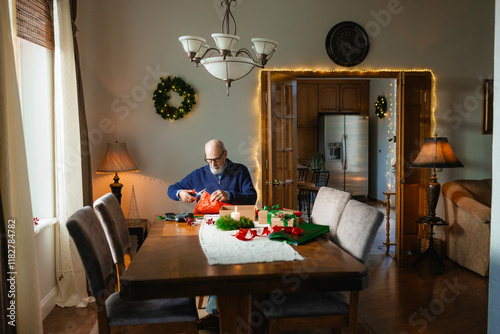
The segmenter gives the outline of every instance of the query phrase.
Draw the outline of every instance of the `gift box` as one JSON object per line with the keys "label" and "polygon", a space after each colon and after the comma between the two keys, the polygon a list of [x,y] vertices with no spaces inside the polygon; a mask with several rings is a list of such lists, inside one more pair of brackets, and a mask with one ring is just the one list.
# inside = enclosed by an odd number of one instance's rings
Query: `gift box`
{"label": "gift box", "polygon": [[237,208],[237,212],[241,213],[240,214],[240,217],[245,217],[251,219],[253,222],[255,219],[255,206],[253,205],[235,205],[237,206],[229,205],[223,205],[218,213],[222,216],[225,215],[229,215],[236,210],[234,209]]}
{"label": "gift box", "polygon": [[293,213],[296,211],[292,210],[274,207],[269,207],[265,206],[264,209],[260,210],[258,214],[258,218],[259,224],[267,224],[271,226],[296,227],[300,225],[299,218]]}

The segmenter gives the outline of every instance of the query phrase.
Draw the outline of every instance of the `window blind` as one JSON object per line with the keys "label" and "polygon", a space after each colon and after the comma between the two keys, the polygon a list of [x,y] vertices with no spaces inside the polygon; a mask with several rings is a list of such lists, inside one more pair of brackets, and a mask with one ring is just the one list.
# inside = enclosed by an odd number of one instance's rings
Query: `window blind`
{"label": "window blind", "polygon": [[17,32],[17,36],[51,50],[54,50],[54,36],[53,27],[52,4],[52,0],[16,0],[16,10]]}

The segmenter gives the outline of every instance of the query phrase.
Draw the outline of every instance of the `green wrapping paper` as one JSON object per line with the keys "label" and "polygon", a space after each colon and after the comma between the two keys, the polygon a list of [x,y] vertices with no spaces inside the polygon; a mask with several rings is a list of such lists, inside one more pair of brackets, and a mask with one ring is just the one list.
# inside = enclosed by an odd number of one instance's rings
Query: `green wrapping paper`
{"label": "green wrapping paper", "polygon": [[270,233],[268,236],[269,239],[277,241],[286,241],[288,244],[297,245],[310,241],[319,236],[325,233],[329,232],[329,226],[325,225],[319,225],[311,223],[304,223],[299,226],[303,231],[301,235],[294,235],[291,233],[283,230],[276,232]]}

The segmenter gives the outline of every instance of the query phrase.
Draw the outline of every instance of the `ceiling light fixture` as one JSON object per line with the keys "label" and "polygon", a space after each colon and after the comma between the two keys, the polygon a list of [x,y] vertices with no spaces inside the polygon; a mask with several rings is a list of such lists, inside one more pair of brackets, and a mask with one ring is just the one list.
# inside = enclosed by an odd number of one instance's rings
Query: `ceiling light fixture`
{"label": "ceiling light fixture", "polygon": [[[236,35],[236,22],[231,10],[231,5],[237,0],[222,0],[221,5],[226,7],[225,14],[222,23],[221,33],[215,33],[211,35],[215,39],[216,48],[212,48],[207,44],[204,38],[196,36],[182,36],[178,38],[181,43],[191,62],[195,63],[196,68],[200,64],[214,77],[226,83],[227,91],[227,96],[229,96],[229,91],[232,82],[241,79],[251,72],[254,67],[264,68],[267,62],[272,56],[276,50],[278,43],[273,40],[262,38],[251,38],[253,45],[252,47],[257,57],[256,61],[252,56],[250,52],[244,48],[234,51],[233,47],[240,38]],[[230,34],[230,21],[231,19],[234,27],[234,34]]]}

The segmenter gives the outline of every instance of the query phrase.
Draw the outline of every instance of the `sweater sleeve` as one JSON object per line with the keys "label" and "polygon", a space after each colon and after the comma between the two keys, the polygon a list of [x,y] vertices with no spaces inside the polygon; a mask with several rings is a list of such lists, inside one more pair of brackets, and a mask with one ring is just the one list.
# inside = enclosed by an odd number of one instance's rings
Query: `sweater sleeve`
{"label": "sweater sleeve", "polygon": [[[167,193],[169,197],[170,198],[175,201],[179,200],[177,193],[179,190],[188,189],[197,189],[197,186],[199,182],[196,182],[200,179],[199,174],[199,170],[195,170],[189,174],[180,181],[176,183],[169,186]],[[199,190],[203,189],[198,187],[200,189]]]}
{"label": "sweater sleeve", "polygon": [[252,181],[250,174],[248,170],[245,166],[241,165],[241,171],[238,178],[238,187],[239,191],[231,190],[227,190],[228,196],[228,200],[231,204],[254,205],[257,199],[257,194]]}

